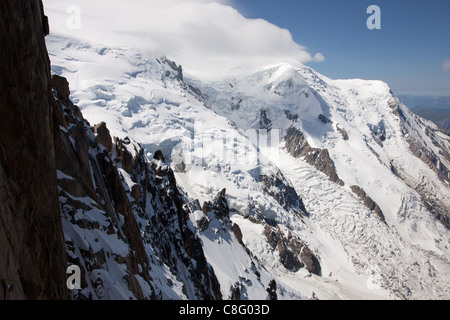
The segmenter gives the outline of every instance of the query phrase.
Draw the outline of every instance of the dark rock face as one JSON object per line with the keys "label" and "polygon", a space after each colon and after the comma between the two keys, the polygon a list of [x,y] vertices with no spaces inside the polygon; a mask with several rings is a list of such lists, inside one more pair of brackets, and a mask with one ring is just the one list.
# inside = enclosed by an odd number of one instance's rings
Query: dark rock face
{"label": "dark rock face", "polygon": [[277,250],[282,264],[286,269],[292,272],[295,272],[302,268],[306,268],[309,272],[321,276],[321,267],[318,259],[308,247],[308,246],[298,238],[289,233],[287,237],[282,233],[279,227],[272,227],[262,222],[264,226],[264,233],[270,246],[271,246],[273,250]]}
{"label": "dark rock face", "polygon": [[301,251],[300,256],[302,261],[305,265],[305,267],[309,272],[320,276],[321,274],[321,267],[318,259],[317,258],[307,246],[304,246]]}
{"label": "dark rock face", "polygon": [[0,117],[2,124],[0,135],[0,235],[0,274],[4,289],[0,290],[0,299],[63,299],[68,297],[66,285],[66,259],[58,201],[55,171],[55,143],[58,139],[59,130],[56,126],[55,115],[56,108],[50,84],[50,64],[45,44],[44,36],[48,31],[48,24],[45,18],[41,0],[18,0],[16,1],[2,1],[0,5],[0,101]]}
{"label": "dark rock face", "polygon": [[115,141],[115,146],[116,152],[120,159],[122,167],[126,172],[131,174],[133,167],[134,161],[133,157],[131,153],[127,148],[126,145],[130,145],[127,139],[121,140],[116,138]]}
{"label": "dark rock face", "polygon": [[97,142],[102,145],[108,150],[106,151],[111,151],[112,147],[112,141],[110,133],[107,127],[105,122],[101,122],[100,124],[94,126],[94,130],[97,135]]}
{"label": "dark rock face", "polygon": [[354,185],[352,187],[351,185],[351,190],[362,200],[366,207],[367,207],[376,214],[381,221],[385,223],[386,223],[384,215],[381,209],[376,202],[371,199],[361,187]]}
{"label": "dark rock face", "polygon": [[[177,65],[174,61],[170,60],[165,57],[162,57],[161,59],[161,63],[166,64],[176,73],[174,77],[180,81],[184,81],[183,76],[182,66],[181,65]],[[170,73],[167,75],[170,76]]]}
{"label": "dark rock face", "polygon": [[232,229],[233,233],[240,244],[243,244],[243,237],[242,232],[240,228],[237,224],[233,224],[232,227]]}
{"label": "dark rock face", "polygon": [[241,106],[242,100],[243,102],[242,98],[232,97],[231,100],[231,110],[234,111],[239,110]]}
{"label": "dark rock face", "polygon": [[287,131],[285,138],[286,146],[287,151],[293,156],[298,158],[303,157],[305,161],[311,165],[316,167],[316,169],[324,173],[328,176],[330,180],[342,186],[344,185],[344,182],[338,177],[335,166],[333,161],[330,157],[327,149],[320,149],[311,147],[301,131],[291,126]]}
{"label": "dark rock face", "polygon": [[344,185],[344,182],[338,177],[334,163],[331,159],[329,153],[328,149],[323,149],[319,151],[313,152],[305,157],[306,161],[311,164],[314,163],[315,167],[320,171],[326,174],[330,179],[332,181],[342,186]]}
{"label": "dark rock face", "polygon": [[287,242],[287,239],[284,238],[280,231],[266,224],[264,231],[264,235],[265,233],[267,239],[273,250],[278,250],[279,258],[280,256],[280,261],[287,270],[294,272],[298,271],[301,268],[305,266],[302,264],[296,255],[290,249]]}
{"label": "dark rock face", "polygon": [[269,118],[267,112],[267,110],[262,109],[260,112],[260,129],[266,130],[269,131],[272,129],[272,122]]}
{"label": "dark rock face", "polygon": [[271,196],[287,211],[301,216],[304,215],[309,216],[301,198],[294,189],[288,182],[279,170],[276,174],[270,175],[262,175],[262,181],[264,185],[266,192]]}
{"label": "dark rock face", "polygon": [[165,162],[166,161],[164,156],[161,150],[157,150],[155,153],[153,158],[156,160],[159,160],[163,162],[164,164]]}
{"label": "dark rock face", "polygon": [[318,117],[319,120],[324,124],[328,124],[332,123],[332,121],[324,115],[322,114],[321,113]]}
{"label": "dark rock face", "polygon": [[226,189],[223,189],[222,191],[217,194],[212,203],[208,201],[203,204],[202,210],[205,215],[209,215],[207,214],[212,213],[219,219],[222,220],[227,219],[225,220],[229,220],[229,208],[228,203],[226,199]]}
{"label": "dark rock face", "polygon": [[347,131],[345,129],[341,128],[337,125],[337,129],[339,133],[340,132],[342,136],[342,137],[345,141],[349,140],[349,137]]}
{"label": "dark rock face", "polygon": [[268,300],[278,300],[277,294],[276,292],[277,288],[277,284],[275,280],[271,280],[268,285],[266,289],[266,290],[268,293]]}
{"label": "dark rock face", "polygon": [[241,300],[241,295],[242,285],[240,282],[236,282],[230,289],[230,300],[234,301],[239,300]]}
{"label": "dark rock face", "polygon": [[208,104],[209,96],[206,94],[205,94],[198,88],[189,84],[190,85],[186,85],[186,89],[190,91],[198,100],[202,102],[205,107],[210,108],[210,107]]}
{"label": "dark rock face", "polygon": [[289,109],[288,111],[287,108],[284,112],[286,117],[288,118],[286,119],[292,120],[290,121],[297,122],[298,120],[298,114],[292,114]]}

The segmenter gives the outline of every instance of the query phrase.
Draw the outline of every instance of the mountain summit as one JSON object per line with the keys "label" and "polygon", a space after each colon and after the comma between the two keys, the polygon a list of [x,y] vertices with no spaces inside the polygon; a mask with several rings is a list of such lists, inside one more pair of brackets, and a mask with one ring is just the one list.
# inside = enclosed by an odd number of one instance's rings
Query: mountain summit
{"label": "mountain summit", "polygon": [[[450,239],[450,137],[432,123],[413,114],[382,81],[332,80],[307,67],[281,63],[217,81],[202,81],[191,76],[184,67],[167,57],[128,47],[106,45],[65,36],[48,35],[40,0],[2,5],[12,12],[23,15],[21,20],[7,20],[13,30],[26,26],[31,36],[19,38],[24,45],[19,49],[10,31],[3,49],[4,61],[21,56],[20,68],[12,72],[12,64],[4,65],[1,112],[10,121],[1,136],[0,161],[0,184],[3,188],[0,225],[5,245],[0,262],[0,296],[6,299],[24,298],[91,299],[179,299],[202,300],[328,299],[445,299],[449,298]],[[63,272],[70,266],[80,270],[80,284],[68,287]]]}
{"label": "mountain summit", "polygon": [[[332,80],[307,67],[295,67],[285,63],[264,68],[257,72],[213,82],[203,82],[183,72],[181,66],[165,57],[152,57],[128,48],[110,48],[76,40],[51,36],[47,38],[54,72],[68,78],[72,89],[71,97],[78,105],[86,118],[93,123],[106,122],[112,136],[136,140],[149,159],[160,149],[168,167],[172,168],[179,188],[185,193],[193,226],[201,240],[206,259],[216,274],[224,299],[234,296],[239,288],[241,298],[259,298],[265,295],[268,282],[273,278],[278,285],[278,298],[309,297],[312,290],[320,298],[404,298],[445,297],[449,250],[449,137],[433,124],[415,115],[393,95],[387,84],[379,81],[351,80]],[[209,214],[223,189],[228,209],[226,216]],[[225,239],[231,235],[228,230],[233,230],[232,236],[252,255],[240,254]],[[252,269],[265,278],[265,282],[242,274]]]}

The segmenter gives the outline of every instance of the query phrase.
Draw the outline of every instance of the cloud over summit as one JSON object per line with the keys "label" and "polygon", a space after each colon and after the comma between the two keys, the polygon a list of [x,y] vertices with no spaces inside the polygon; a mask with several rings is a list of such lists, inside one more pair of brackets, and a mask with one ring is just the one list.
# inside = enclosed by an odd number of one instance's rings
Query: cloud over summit
{"label": "cloud over summit", "polygon": [[[200,78],[209,79],[231,75],[239,70],[254,69],[267,65],[282,62],[297,64],[324,61],[324,56],[320,53],[310,54],[305,47],[295,43],[290,32],[261,19],[247,19],[225,1],[195,0],[186,1],[178,0],[77,0],[46,0],[45,5],[46,13],[50,19],[51,32],[57,35],[69,36],[110,45],[135,47],[150,51],[154,54],[164,55],[182,64],[186,71]],[[67,27],[68,14],[66,10],[71,5],[80,6],[81,30],[72,30]]]}

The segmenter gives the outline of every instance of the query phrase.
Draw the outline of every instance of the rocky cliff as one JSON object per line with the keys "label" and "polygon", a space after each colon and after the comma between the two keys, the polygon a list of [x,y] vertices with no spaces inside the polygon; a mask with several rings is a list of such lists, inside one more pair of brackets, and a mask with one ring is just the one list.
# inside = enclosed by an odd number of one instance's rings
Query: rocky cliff
{"label": "rocky cliff", "polygon": [[161,151],[156,152],[150,160],[139,144],[128,138],[112,138],[104,122],[92,127],[83,117],[79,109],[69,99],[69,85],[66,79],[55,75],[52,79],[56,101],[59,113],[58,118],[61,132],[58,152],[56,156],[59,197],[69,264],[80,266],[83,276],[80,290],[72,290],[72,298],[79,299],[164,299],[182,297],[193,299],[221,299],[220,286],[212,269],[206,260],[200,241],[188,225],[189,211],[179,190],[172,169],[165,164],[165,158]]}
{"label": "rocky cliff", "polygon": [[48,23],[40,0],[20,0],[16,1],[1,1],[0,8],[0,105],[1,132],[0,140],[0,299],[59,299],[69,297],[65,284],[66,256],[63,240],[55,171],[55,149],[58,138],[59,130],[55,130],[55,121],[54,116],[56,109],[50,85],[50,64],[44,39],[48,31]]}
{"label": "rocky cliff", "polygon": [[337,174],[335,165],[333,161],[330,157],[329,152],[327,149],[312,148],[304,136],[303,132],[296,128],[292,126],[287,129],[287,132],[285,137],[286,147],[287,151],[293,156],[297,158],[302,158],[303,156],[306,162],[313,166],[319,171],[324,173],[328,176],[330,180],[342,186],[344,185],[344,183]]}

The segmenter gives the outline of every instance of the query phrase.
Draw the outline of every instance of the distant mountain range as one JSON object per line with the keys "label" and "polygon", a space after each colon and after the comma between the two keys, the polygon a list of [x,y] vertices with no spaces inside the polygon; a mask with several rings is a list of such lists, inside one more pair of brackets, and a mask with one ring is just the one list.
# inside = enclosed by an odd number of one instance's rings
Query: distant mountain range
{"label": "distant mountain range", "polygon": [[445,130],[450,131],[450,96],[437,97],[435,96],[417,96],[405,95],[403,96],[399,96],[400,100],[406,105],[415,113],[420,116],[433,122]]}
{"label": "distant mountain range", "polygon": [[416,109],[422,107],[426,107],[434,109],[450,111],[450,96],[422,96],[402,95],[398,95],[399,99],[407,106],[411,109]]}

